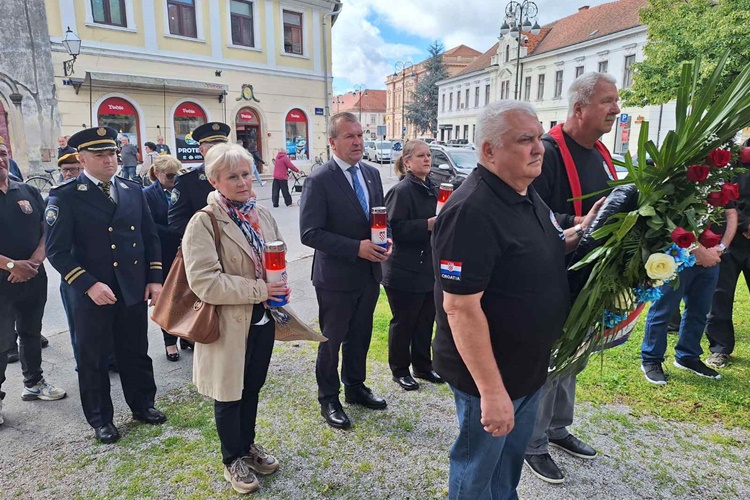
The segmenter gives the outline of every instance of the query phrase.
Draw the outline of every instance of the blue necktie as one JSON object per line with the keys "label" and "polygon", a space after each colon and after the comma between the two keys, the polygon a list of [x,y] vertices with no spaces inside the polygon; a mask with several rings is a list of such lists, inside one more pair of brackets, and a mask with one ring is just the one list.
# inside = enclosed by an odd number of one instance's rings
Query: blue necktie
{"label": "blue necktie", "polygon": [[361,185],[357,175],[358,168],[359,167],[355,165],[348,168],[347,170],[352,177],[353,186],[356,196],[366,215],[369,215],[368,205],[367,202],[362,185]]}

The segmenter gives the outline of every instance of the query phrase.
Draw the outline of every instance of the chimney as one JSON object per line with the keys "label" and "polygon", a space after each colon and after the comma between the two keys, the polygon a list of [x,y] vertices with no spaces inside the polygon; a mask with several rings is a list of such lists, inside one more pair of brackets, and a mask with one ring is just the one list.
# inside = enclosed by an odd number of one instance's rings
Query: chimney
{"label": "chimney", "polygon": [[577,10],[580,12],[586,10],[590,9],[589,8],[589,7],[590,6],[586,5],[581,7]]}

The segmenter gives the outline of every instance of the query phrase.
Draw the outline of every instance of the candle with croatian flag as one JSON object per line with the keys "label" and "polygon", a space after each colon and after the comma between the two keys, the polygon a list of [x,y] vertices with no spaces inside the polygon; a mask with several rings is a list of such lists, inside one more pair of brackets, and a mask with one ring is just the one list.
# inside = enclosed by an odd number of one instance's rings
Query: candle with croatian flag
{"label": "candle with croatian flag", "polygon": [[[285,243],[281,241],[274,241],[266,244],[265,257],[266,281],[269,283],[287,282],[286,259],[285,261],[286,249]],[[287,295],[283,296],[274,296],[274,298],[280,301],[274,300],[269,301],[269,305],[273,307],[279,307],[288,304]]]}
{"label": "candle with croatian flag", "polygon": [[371,212],[371,241],[376,244],[386,249],[388,248],[387,233],[387,211],[386,207],[372,207]]}
{"label": "candle with croatian flag", "polygon": [[453,185],[450,183],[441,183],[439,189],[438,196],[438,200],[436,208],[436,215],[438,215],[445,203],[453,192]]}

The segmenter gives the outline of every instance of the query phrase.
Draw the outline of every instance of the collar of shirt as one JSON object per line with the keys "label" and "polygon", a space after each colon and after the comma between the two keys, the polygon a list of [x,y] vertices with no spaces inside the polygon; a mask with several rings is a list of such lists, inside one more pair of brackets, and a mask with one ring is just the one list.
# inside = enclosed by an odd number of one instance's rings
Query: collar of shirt
{"label": "collar of shirt", "polygon": [[358,165],[358,162],[354,165],[347,164],[347,163],[338,157],[334,154],[332,154],[332,158],[336,163],[343,171],[348,173],[347,170],[352,166]]}
{"label": "collar of shirt", "polygon": [[[110,180],[112,183],[110,187],[110,195],[116,202],[120,201],[118,199],[117,191],[115,187],[115,175]],[[91,175],[84,169],[84,175],[93,183],[98,187],[102,182]]]}
{"label": "collar of shirt", "polygon": [[8,178],[7,183],[8,181],[8,187],[7,191],[18,189],[19,189],[19,184],[21,184],[21,183],[12,179]]}
{"label": "collar of shirt", "polygon": [[522,195],[517,192],[499,177],[482,165],[478,164],[475,172],[490,188],[493,192],[507,204],[510,205],[521,203],[532,203],[532,196],[533,186],[528,186],[526,195]]}

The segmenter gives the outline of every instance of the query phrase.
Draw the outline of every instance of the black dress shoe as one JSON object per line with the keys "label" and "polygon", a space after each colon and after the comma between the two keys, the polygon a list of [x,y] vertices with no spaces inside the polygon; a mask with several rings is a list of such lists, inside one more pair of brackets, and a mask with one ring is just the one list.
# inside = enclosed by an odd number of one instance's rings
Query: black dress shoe
{"label": "black dress shoe", "polygon": [[407,376],[399,377],[393,376],[393,380],[397,382],[404,390],[409,391],[415,390],[419,389],[419,384],[409,375],[405,375]]}
{"label": "black dress shoe", "polygon": [[120,439],[120,435],[118,429],[111,423],[109,423],[95,429],[95,434],[97,439],[101,442],[107,444],[114,443]]}
{"label": "black dress shoe", "polygon": [[166,415],[160,411],[153,408],[149,408],[140,412],[133,411],[133,418],[142,422],[154,425],[164,423],[167,419]]}
{"label": "black dress shoe", "polygon": [[433,370],[428,371],[430,372],[422,372],[414,371],[413,373],[414,377],[421,379],[426,380],[430,382],[439,384],[444,383],[444,379],[438,374]]}
{"label": "black dress shoe", "polygon": [[44,348],[48,347],[49,343],[49,341],[44,335],[40,335],[41,339],[41,344],[42,348]]}
{"label": "black dress shoe", "polygon": [[561,439],[549,439],[549,445],[558,448],[573,456],[584,459],[594,459],[597,455],[597,451],[592,447],[571,434],[568,434],[567,436]]}
{"label": "black dress shoe", "polygon": [[355,389],[351,389],[347,388],[345,391],[345,402],[352,404],[358,404],[370,409],[385,409],[387,405],[386,401],[373,395],[371,390],[364,386],[362,386]]}
{"label": "black dress shoe", "polygon": [[168,350],[166,350],[166,357],[169,361],[174,362],[179,361],[180,357],[179,351],[175,352],[176,353],[171,353],[170,354]]}
{"label": "black dress shoe", "polygon": [[351,422],[350,420],[344,411],[339,401],[335,401],[333,402],[321,404],[321,414],[329,426],[339,429],[347,429],[351,427]]}
{"label": "black dress shoe", "polygon": [[192,350],[194,349],[194,345],[188,341],[184,339],[181,338],[179,341],[180,344],[180,348],[184,350]]}
{"label": "black dress shoe", "polygon": [[535,476],[546,482],[553,484],[559,484],[564,482],[564,475],[548,453],[545,454],[535,455],[526,454],[524,461]]}

